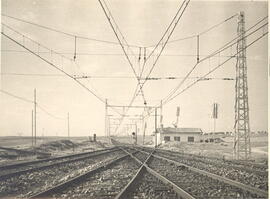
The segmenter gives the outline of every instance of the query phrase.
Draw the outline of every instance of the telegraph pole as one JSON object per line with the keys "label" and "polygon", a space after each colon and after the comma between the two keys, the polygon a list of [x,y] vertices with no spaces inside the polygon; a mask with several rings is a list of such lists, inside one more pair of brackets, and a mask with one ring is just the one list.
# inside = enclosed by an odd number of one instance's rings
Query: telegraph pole
{"label": "telegraph pole", "polygon": [[107,117],[108,113],[108,108],[107,99],[105,99],[105,137],[106,137],[110,136],[108,135],[107,126],[108,120],[107,122],[108,119],[108,115]]}
{"label": "telegraph pole", "polygon": [[163,128],[163,113],[162,115],[163,109],[163,103],[161,99],[160,108],[160,128]]}
{"label": "telegraph pole", "polygon": [[234,157],[237,159],[242,159],[246,160],[250,159],[251,155],[250,134],[249,112],[248,95],[247,73],[246,50],[245,27],[245,16],[244,12],[240,12],[238,19],[238,26],[237,31],[239,38],[237,42],[237,60],[236,69],[235,100],[235,120],[234,131],[235,129]]}
{"label": "telegraph pole", "polygon": [[33,121],[34,117],[33,119],[33,109],[31,112],[31,135],[32,149],[34,144],[33,135],[33,129],[34,131],[33,127],[34,129],[33,124],[34,122]]}
{"label": "telegraph pole", "polygon": [[157,147],[157,108],[155,108],[155,147]]}
{"label": "telegraph pole", "polygon": [[36,121],[36,108],[37,104],[36,99],[36,89],[34,89],[34,134],[35,140],[34,138],[35,148],[36,146],[36,128],[37,130],[36,126],[37,122]]}
{"label": "telegraph pole", "polygon": [[68,111],[67,118],[67,123],[68,127],[67,125],[68,129],[67,127],[68,133],[68,139],[70,136],[70,128],[69,117],[69,113]]}

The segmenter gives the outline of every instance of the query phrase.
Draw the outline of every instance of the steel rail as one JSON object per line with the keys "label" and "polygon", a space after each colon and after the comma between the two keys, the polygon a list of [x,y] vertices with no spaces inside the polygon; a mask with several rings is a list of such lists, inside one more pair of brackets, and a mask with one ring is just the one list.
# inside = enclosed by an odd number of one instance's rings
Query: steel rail
{"label": "steel rail", "polygon": [[[165,177],[152,169],[149,167],[148,167],[147,163],[151,156],[152,158],[154,151],[152,151],[152,152],[148,157],[145,161],[144,163],[141,161],[136,157],[131,154],[125,150],[124,150],[121,148],[120,148],[128,154],[135,160],[139,163],[143,165],[141,166],[144,167],[146,171],[153,175],[153,176],[157,178],[165,184],[171,186],[173,189],[177,194],[179,196],[186,199],[195,199],[195,198],[185,191],[178,186],[176,184],[169,180]],[[129,188],[129,186],[126,186],[125,189],[127,190],[122,190],[122,194],[126,193]],[[118,199],[123,198],[121,194],[119,197],[118,195],[116,199]],[[132,180],[135,180],[139,178],[135,176]],[[129,185],[135,184],[134,183],[134,182],[130,182]],[[139,171],[138,173],[137,171],[137,175],[140,175]],[[143,170],[142,168],[142,170],[141,173]],[[137,148],[136,150],[138,150]]]}
{"label": "steel rail", "polygon": [[12,164],[0,165],[0,168],[1,170],[6,169],[10,169],[28,165],[40,163],[49,161],[62,159],[85,155],[94,153],[106,151],[114,149],[118,147],[110,147],[110,148],[99,150],[88,152],[78,153],[67,155],[66,155],[55,157],[39,160],[26,161]]}
{"label": "steel rail", "polygon": [[[124,198],[128,192],[135,183],[143,173],[143,171],[145,167],[143,166],[143,162],[139,161],[137,161],[137,162],[142,165],[141,166],[133,177],[130,181],[120,192],[115,198],[116,199]],[[124,149],[120,147],[120,149],[124,151],[124,152],[128,154],[132,157],[134,157],[133,154],[130,153]],[[150,156],[145,160],[145,162],[148,161],[148,160]]]}
{"label": "steel rail", "polygon": [[[224,160],[220,158],[212,157],[207,157],[199,155],[191,154],[182,154],[186,156],[188,156],[189,155],[199,159],[206,158],[212,161],[222,161],[226,163],[228,163],[235,164],[230,166],[231,168],[240,169],[240,170],[244,168],[239,165],[238,163],[236,166],[236,162],[234,162],[230,160]],[[268,172],[266,171],[260,171],[257,169],[262,169],[266,170],[268,168],[263,165],[259,165],[258,163],[252,163],[252,167],[253,166],[258,168],[255,168],[255,169],[251,167],[247,168],[245,168],[245,171],[255,173],[259,175],[264,175]],[[160,149],[156,151],[162,153],[166,154],[171,155],[171,153],[173,153],[173,155],[179,156],[179,154],[175,153],[176,152],[171,152],[167,150],[162,150]],[[242,166],[244,165],[242,164],[241,164]],[[250,164],[249,166],[251,166]]]}
{"label": "steel rail", "polygon": [[114,159],[107,163],[89,171],[80,175],[70,179],[64,182],[50,188],[44,191],[42,191],[28,198],[43,198],[47,196],[62,190],[74,183],[79,182],[92,175],[98,172],[103,169],[105,169],[110,166],[130,156],[130,155],[127,154],[115,159]]}
{"label": "steel rail", "polygon": [[[192,167],[182,163],[178,162],[174,160],[169,159],[158,155],[152,154],[152,156],[169,162],[174,164],[178,166],[183,166],[191,170],[200,174],[205,175],[212,178],[220,181],[225,183],[239,188],[249,192],[254,193],[258,195],[263,197],[268,198],[268,192],[242,183],[229,179],[225,177],[208,172],[203,170]],[[150,153],[145,151],[139,150],[137,147],[137,150],[144,153],[148,154]]]}
{"label": "steel rail", "polygon": [[67,160],[59,162],[49,164],[32,168],[30,168],[22,170],[9,173],[1,175],[0,177],[0,181],[15,176],[23,174],[29,172],[37,171],[43,169],[49,168],[55,166],[57,166],[68,163],[79,161],[93,157],[95,157],[101,155],[102,155],[116,151],[120,150],[118,149],[112,149],[114,150],[101,152],[99,153],[91,154],[88,156],[76,158],[75,159]]}

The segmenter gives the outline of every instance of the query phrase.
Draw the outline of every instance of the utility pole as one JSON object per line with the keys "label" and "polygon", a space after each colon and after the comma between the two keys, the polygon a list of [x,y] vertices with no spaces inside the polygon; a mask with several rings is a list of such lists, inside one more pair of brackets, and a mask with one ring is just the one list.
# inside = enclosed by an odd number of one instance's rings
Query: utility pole
{"label": "utility pole", "polygon": [[137,138],[138,132],[137,125],[137,121],[135,124],[135,145],[137,145]]}
{"label": "utility pole", "polygon": [[163,109],[163,103],[161,99],[160,108],[160,127],[162,130],[163,126],[163,113],[162,115]]}
{"label": "utility pole", "polygon": [[236,69],[235,100],[235,119],[234,132],[235,130],[234,157],[237,159],[242,159],[247,160],[251,158],[250,132],[249,113],[248,94],[247,73],[246,50],[245,27],[245,16],[244,12],[240,12],[238,19],[238,25],[237,32],[239,38],[237,42],[237,60]]}
{"label": "utility pole", "polygon": [[67,125],[68,135],[68,139],[70,136],[70,128],[69,117],[69,113],[68,111],[67,118],[67,123],[68,127]]}
{"label": "utility pole", "polygon": [[34,144],[33,135],[33,129],[34,131],[33,123],[34,125],[33,118],[34,120],[33,115],[33,109],[31,112],[31,135],[32,149]]}
{"label": "utility pole", "polygon": [[214,102],[213,107],[213,115],[212,115],[214,122],[214,127],[212,135],[213,135],[212,138],[214,142],[216,131],[216,120],[218,117],[218,103]]}
{"label": "utility pole", "polygon": [[155,108],[155,147],[157,147],[157,108]]}
{"label": "utility pole", "polygon": [[108,121],[108,115],[107,117],[108,113],[108,108],[107,99],[105,99],[105,137],[109,137],[108,132],[107,123],[108,123],[107,119]]}
{"label": "utility pole", "polygon": [[36,108],[37,104],[36,99],[36,89],[34,89],[34,134],[35,140],[34,138],[35,142],[34,141],[35,145],[36,148],[36,128],[37,130],[36,126],[37,128],[36,123],[37,125],[36,118]]}

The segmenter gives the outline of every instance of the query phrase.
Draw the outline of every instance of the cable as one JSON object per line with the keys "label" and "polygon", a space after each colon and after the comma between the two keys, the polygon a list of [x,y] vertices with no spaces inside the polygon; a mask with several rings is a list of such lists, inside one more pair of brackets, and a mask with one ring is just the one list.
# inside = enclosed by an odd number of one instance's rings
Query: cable
{"label": "cable", "polygon": [[[117,42],[110,41],[106,40],[102,40],[88,37],[85,36],[81,36],[73,34],[56,29],[46,26],[35,23],[21,19],[11,16],[5,14],[1,14],[2,16],[13,19],[14,20],[30,24],[37,27],[41,28],[58,33],[66,35],[70,37],[75,37],[79,39],[88,40],[98,42],[106,43],[108,44],[119,45],[119,43]],[[138,48],[140,46],[133,45],[129,45],[130,47],[134,47]]]}
{"label": "cable", "polygon": [[[122,56],[125,54],[118,53],[120,54],[110,53],[79,53],[77,51],[76,55],[81,55],[98,56]],[[188,57],[195,57],[198,55],[192,54],[164,54],[162,55],[163,57],[166,56],[177,57],[177,56],[181,57],[179,56]],[[7,52],[24,53],[31,53],[27,51],[17,50],[7,50],[3,49],[3,50],[0,51],[3,52]],[[75,53],[69,52],[60,52],[58,53],[64,54],[68,54],[72,55]],[[222,55],[219,57],[228,57],[232,55],[230,55]],[[39,52],[40,54],[45,53],[51,53],[49,52]],[[200,55],[201,57],[205,57],[209,55]],[[155,56],[156,56],[156,54],[152,54]],[[140,55],[139,53],[138,55]]]}
{"label": "cable", "polygon": [[[199,79],[195,81],[189,85],[181,91],[171,98],[165,102],[164,101],[163,105],[169,102],[184,92],[197,83],[202,79],[204,78],[219,68],[226,63],[231,59],[233,58],[229,58],[214,68],[204,75]],[[265,33],[253,41],[240,51],[236,53],[235,52],[235,56],[252,45],[258,41],[266,35],[269,33],[267,32]]]}
{"label": "cable", "polygon": [[[22,44],[18,42],[4,33],[4,31],[3,31],[0,33],[18,45],[32,53],[34,55],[41,59],[45,62],[52,66],[53,67],[66,75],[75,81],[81,86],[91,93],[93,95],[102,102],[105,103],[105,100],[100,97],[86,86],[82,83],[76,79],[71,75],[66,72],[62,69],[56,66],[56,65],[42,57],[38,54],[28,48]],[[119,112],[114,109],[112,110],[116,111],[118,114]],[[30,40],[36,43],[38,43],[32,40]]]}
{"label": "cable", "polygon": [[[206,74],[198,79],[194,82],[188,86],[180,92],[175,96],[170,99],[169,100],[168,96],[163,99],[163,106],[164,105],[172,100],[182,93],[184,92],[195,84],[202,80],[207,76],[213,72],[227,62],[238,54],[240,52],[238,52],[223,62]],[[267,34],[268,32],[267,33],[263,33],[263,35],[258,38],[248,45],[245,49],[247,48],[259,40]],[[253,28],[263,21],[263,20],[267,18],[268,17],[264,17],[263,19],[258,22],[257,23],[246,30],[245,33]],[[257,29],[251,33],[250,33],[243,38],[241,39],[245,39],[248,36],[254,33],[269,23],[267,23],[261,26]],[[224,45],[226,45],[232,42],[233,41],[239,37],[236,37],[236,38],[226,44]],[[164,99],[168,98],[167,99],[165,102]],[[199,64],[195,64],[195,66],[197,65]],[[219,51],[221,49],[220,47]],[[212,52],[211,56],[213,54]],[[186,78],[188,76],[187,74]],[[176,91],[173,93],[174,94]],[[216,50],[215,52],[217,52]]]}
{"label": "cable", "polygon": [[[185,10],[190,0],[188,0],[188,1],[185,6],[184,9],[180,15],[175,23],[173,28],[168,37],[166,40],[165,44],[160,52],[158,57],[157,58],[155,62],[156,63],[165,46],[166,46],[166,43],[170,37],[176,26]],[[181,9],[186,1],[184,1],[177,12],[175,16],[171,22],[169,26],[160,40],[158,44],[162,41],[169,29],[173,23]],[[131,106],[137,95],[137,89],[139,85],[141,91],[144,84],[145,84],[146,80],[144,81],[142,85],[141,85],[139,80],[138,79],[138,83],[133,97],[129,104],[129,106]],[[116,129],[115,131],[116,133],[119,128],[119,127],[121,125],[124,118],[124,115],[122,118],[119,126]],[[151,72],[155,64],[154,64],[151,70],[150,71],[151,74]],[[152,51],[152,55],[153,53],[156,48]],[[146,62],[146,60],[143,66],[143,67],[143,69]],[[148,57],[148,59],[151,55],[151,52],[150,54]],[[145,78],[148,78],[150,74],[149,75]],[[109,22],[111,23],[109,19],[108,17]],[[142,74],[143,73],[141,73],[140,78]],[[101,4],[100,0],[99,1]],[[147,58],[146,59],[147,61]]]}
{"label": "cable", "polygon": [[[170,94],[163,99],[164,100],[166,100],[172,96],[181,86],[189,76],[195,69],[199,64],[200,63],[204,61],[221,52],[227,49],[237,43],[239,41],[237,41],[233,43],[232,42],[238,39],[239,37],[238,35],[237,37],[233,39],[217,50],[213,53],[212,53],[208,56],[202,59],[194,65],[188,73],[187,72],[186,78],[185,78],[178,84],[176,88],[172,90]],[[243,38],[246,38],[253,34],[268,24],[269,23],[266,23],[250,33]],[[250,27],[245,33],[250,30],[252,29]],[[228,59],[235,57],[233,56]],[[256,26],[252,26],[252,28],[254,27]],[[231,42],[233,44],[230,44]],[[258,24],[257,22],[256,25]],[[229,43],[230,45],[228,46]]]}
{"label": "cable", "polygon": [[[138,83],[140,84],[140,78],[136,72],[136,71],[124,47],[123,43],[126,44],[129,48],[129,46],[125,38],[119,28],[117,24],[114,19],[113,15],[111,14],[110,10],[106,4],[105,0],[101,0],[103,1],[103,3],[99,0],[98,0],[103,11],[114,33],[125,55],[126,59],[127,59],[130,66],[136,78]],[[144,102],[146,105],[146,101],[143,92],[141,85],[140,87],[140,91],[141,91]],[[137,58],[134,54],[132,50],[131,49],[131,53],[135,56],[136,60]],[[120,34],[119,36],[117,33],[117,29]],[[122,40],[120,39],[122,38]],[[121,38],[120,37],[121,35]]]}
{"label": "cable", "polygon": [[[172,21],[170,25],[167,29],[165,33],[157,45],[158,46],[161,42],[167,31],[171,25],[172,23],[173,25],[174,20],[180,11],[184,4],[184,2],[185,6],[182,11],[176,22],[175,22],[173,27],[166,40],[165,41],[164,45],[162,45],[162,49],[160,51],[151,68],[149,72],[146,77],[146,79],[150,76],[156,64],[159,59],[160,55],[162,54],[163,50],[165,47],[170,37],[174,31],[174,30],[176,27],[176,26],[181,18],[187,7],[190,1],[191,0],[188,0],[186,3],[185,2],[186,1],[183,2],[178,11],[176,15]],[[143,87],[147,80],[145,80],[144,79],[142,86]],[[155,49],[152,51],[153,53],[156,48],[153,48]],[[151,52],[150,55],[149,54],[148,59],[151,55]]]}
{"label": "cable", "polygon": [[5,91],[1,89],[0,88],[0,92],[10,96],[18,99],[29,103],[34,103],[34,101],[27,99],[23,97],[18,96],[6,91]]}
{"label": "cable", "polygon": [[52,114],[45,109],[40,105],[37,103],[37,107],[45,113],[51,117],[55,119],[62,120],[66,120],[66,118],[59,117]]}
{"label": "cable", "polygon": [[[0,88],[0,92],[12,97],[23,101],[29,103],[33,104],[34,102],[34,101],[27,99],[23,97],[21,97],[17,95],[11,93],[3,90],[1,89]],[[54,115],[50,113],[40,105],[38,103],[37,106],[39,108],[48,115],[56,119],[64,120],[64,118],[61,118]]]}
{"label": "cable", "polygon": [[[176,42],[190,39],[195,38],[199,35],[202,35],[214,29],[215,28],[216,28],[226,22],[227,22],[237,16],[239,15],[237,14],[234,15],[227,18],[221,22],[218,23],[203,31],[199,33],[189,36],[188,36],[181,38],[169,41],[168,42],[168,43],[172,43]],[[147,48],[153,47],[156,45],[149,45],[151,46],[147,46]]]}

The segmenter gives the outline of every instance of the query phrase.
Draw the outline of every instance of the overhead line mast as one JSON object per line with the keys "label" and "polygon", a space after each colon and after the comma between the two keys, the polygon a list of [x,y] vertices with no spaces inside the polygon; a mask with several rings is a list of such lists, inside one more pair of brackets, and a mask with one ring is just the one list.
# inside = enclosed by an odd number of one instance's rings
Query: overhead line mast
{"label": "overhead line mast", "polygon": [[240,12],[238,20],[238,25],[237,32],[239,37],[237,44],[237,48],[238,56],[237,54],[236,73],[235,96],[235,124],[234,128],[235,132],[234,154],[236,159],[243,159],[248,160],[251,156],[250,133],[249,113],[248,94],[247,72],[246,51],[245,27],[245,16],[244,12]]}

